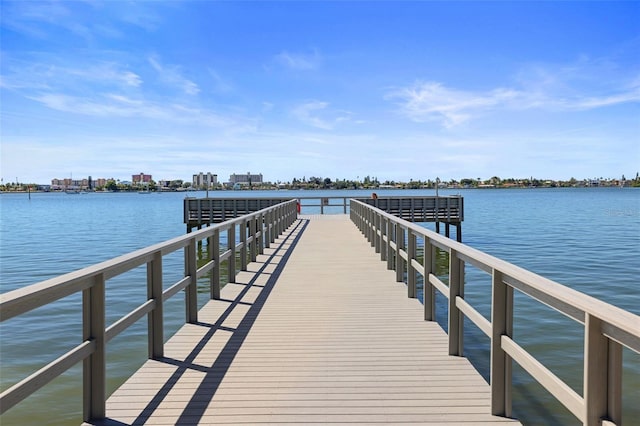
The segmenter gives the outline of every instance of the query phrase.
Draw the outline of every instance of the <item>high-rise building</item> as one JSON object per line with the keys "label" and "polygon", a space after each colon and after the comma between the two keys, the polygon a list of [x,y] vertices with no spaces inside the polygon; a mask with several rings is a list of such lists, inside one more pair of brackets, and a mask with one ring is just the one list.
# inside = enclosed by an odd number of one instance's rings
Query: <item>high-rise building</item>
{"label": "high-rise building", "polygon": [[230,175],[229,182],[232,184],[244,183],[249,184],[263,183],[263,174],[251,174],[249,171],[245,174],[234,174]]}
{"label": "high-rise building", "polygon": [[152,175],[147,175],[141,172],[141,173],[136,175],[132,175],[132,181],[134,184],[145,183],[149,183],[152,179]]}
{"label": "high-rise building", "polygon": [[217,179],[217,175],[210,172],[206,173],[201,172],[193,175],[192,185],[196,188],[204,189],[213,187],[217,186],[218,182]]}

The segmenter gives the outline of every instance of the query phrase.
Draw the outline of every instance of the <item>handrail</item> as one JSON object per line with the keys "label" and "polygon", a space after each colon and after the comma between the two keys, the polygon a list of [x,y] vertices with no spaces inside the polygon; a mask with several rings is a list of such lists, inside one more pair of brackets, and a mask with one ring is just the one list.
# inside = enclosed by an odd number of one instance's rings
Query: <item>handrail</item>
{"label": "handrail", "polygon": [[[296,200],[291,200],[258,211],[138,250],[88,267],[0,295],[0,323],[75,293],[82,292],[83,326],[82,342],[45,366],[0,394],[0,415],[79,362],[83,361],[83,408],[84,421],[105,418],[106,390],[106,343],[145,315],[149,317],[148,333],[149,337],[149,358],[156,359],[164,355],[163,315],[163,302],[184,289],[185,293],[186,322],[197,323],[197,279],[210,271],[210,299],[220,299],[221,262],[228,261],[228,282],[235,282],[236,270],[236,255],[240,256],[240,270],[246,270],[249,257],[253,261],[280,235],[297,219]],[[105,288],[107,280],[146,264],[148,299],[109,326],[105,325]],[[164,290],[162,280],[162,257],[184,248],[185,270],[184,277]],[[203,240],[207,241],[208,255],[207,264],[197,268],[196,245]],[[220,246],[220,234],[225,232],[228,241],[227,250],[221,253]]]}
{"label": "handrail", "polygon": [[[491,340],[491,411],[493,415],[511,416],[511,360],[516,361],[585,425],[599,425],[604,419],[611,424],[622,424],[622,345],[640,354],[640,316],[616,307],[483,252],[401,219],[352,198],[350,202],[351,219],[391,269],[395,269],[397,281],[404,281],[405,266],[409,297],[415,297],[416,275],[421,275],[424,280],[424,308],[425,320],[433,321],[435,317],[435,289],[449,299],[448,319],[449,354],[462,356],[463,336],[462,328],[464,316],[476,324]],[[585,326],[584,396],[577,393],[513,340],[513,293],[515,289],[577,321]],[[492,276],[492,300],[491,321],[486,319],[464,299],[464,263],[469,263]],[[435,275],[434,248],[445,250],[449,255],[449,284],[445,284]],[[423,260],[419,264],[417,243],[418,237],[422,239]]]}

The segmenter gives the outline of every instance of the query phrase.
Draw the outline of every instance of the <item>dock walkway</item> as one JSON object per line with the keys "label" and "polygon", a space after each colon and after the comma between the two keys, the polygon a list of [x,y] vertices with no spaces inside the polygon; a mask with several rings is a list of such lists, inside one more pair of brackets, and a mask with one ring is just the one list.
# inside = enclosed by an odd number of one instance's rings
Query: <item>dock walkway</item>
{"label": "dock walkway", "polygon": [[395,282],[395,271],[389,271],[346,215],[301,217],[231,284],[222,289],[221,300],[211,300],[200,310],[197,324],[187,324],[165,344],[165,358],[150,360],[107,400],[107,419],[94,424],[126,425],[149,424],[331,424],[415,423],[424,424],[520,424],[514,420],[490,415],[490,388],[465,357],[447,356],[447,336],[437,323],[425,321],[422,305],[415,299],[408,298],[405,284]]}

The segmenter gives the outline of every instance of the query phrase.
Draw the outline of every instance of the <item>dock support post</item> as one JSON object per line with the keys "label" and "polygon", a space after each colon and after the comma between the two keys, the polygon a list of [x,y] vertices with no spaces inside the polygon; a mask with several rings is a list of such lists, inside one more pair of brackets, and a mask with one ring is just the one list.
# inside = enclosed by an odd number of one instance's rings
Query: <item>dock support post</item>
{"label": "dock support post", "polygon": [[162,256],[161,252],[156,252],[151,262],[147,263],[147,298],[155,301],[155,307],[148,315],[148,357],[151,359],[157,359],[164,356],[163,346],[164,342],[163,323],[163,303],[162,270]]}
{"label": "dock support post", "polygon": [[105,324],[106,320],[105,311],[105,283],[104,274],[96,275],[94,284],[89,288],[83,291],[83,340],[94,340],[96,347],[95,352],[83,361],[83,416],[85,421],[105,418],[106,414],[106,353]]}
{"label": "dock support post", "polygon": [[449,253],[449,324],[448,328],[449,344],[449,355],[459,356],[463,356],[463,317],[462,313],[457,306],[457,297],[463,297],[464,293],[463,283],[464,281],[464,263],[459,259],[455,250],[451,249]]}
{"label": "dock support post", "polygon": [[456,225],[456,238],[457,242],[462,242],[462,225],[459,221]]}

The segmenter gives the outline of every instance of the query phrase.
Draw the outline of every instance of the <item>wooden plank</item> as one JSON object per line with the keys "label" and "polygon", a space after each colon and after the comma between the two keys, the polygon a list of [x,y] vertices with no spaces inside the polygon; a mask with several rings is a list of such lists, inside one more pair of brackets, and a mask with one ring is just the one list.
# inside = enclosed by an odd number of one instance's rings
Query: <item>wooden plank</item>
{"label": "wooden plank", "polygon": [[439,424],[469,422],[476,424],[520,424],[514,420],[490,415],[490,388],[465,358],[448,356],[447,336],[436,322],[424,322],[422,305],[415,299],[407,298],[406,285],[395,281],[395,272],[388,270],[375,251],[346,217],[324,216],[300,221],[237,276],[236,283],[223,287],[219,300],[211,300],[200,310],[197,324],[187,324],[166,343],[164,359],[150,360],[110,397],[107,404],[107,417],[123,424],[347,423],[388,423],[419,422],[425,424]]}

